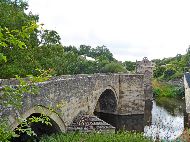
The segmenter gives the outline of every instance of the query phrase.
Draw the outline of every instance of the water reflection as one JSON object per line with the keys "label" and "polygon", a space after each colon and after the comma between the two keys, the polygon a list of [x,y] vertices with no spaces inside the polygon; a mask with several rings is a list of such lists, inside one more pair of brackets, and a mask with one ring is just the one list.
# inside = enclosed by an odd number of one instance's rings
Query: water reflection
{"label": "water reflection", "polygon": [[115,127],[116,127],[116,131],[121,130],[126,130],[130,131],[135,130],[141,132],[145,131],[144,130],[144,115],[138,114],[140,115],[118,115],[110,114],[99,112],[95,112],[95,116],[96,115],[101,119],[105,121]]}
{"label": "water reflection", "polygon": [[175,139],[181,135],[183,131],[184,127],[184,119],[183,112],[179,111],[176,111],[180,109],[171,108],[173,109],[170,113],[167,108],[166,110],[164,107],[158,106],[156,102],[154,101],[147,101],[145,106],[145,110],[144,115],[138,114],[140,115],[118,115],[108,114],[96,112],[95,113],[99,118],[109,123],[115,127],[116,127],[116,130],[130,130],[128,131],[134,130],[138,131],[143,132],[145,136],[151,137],[154,139],[162,139],[171,140]]}

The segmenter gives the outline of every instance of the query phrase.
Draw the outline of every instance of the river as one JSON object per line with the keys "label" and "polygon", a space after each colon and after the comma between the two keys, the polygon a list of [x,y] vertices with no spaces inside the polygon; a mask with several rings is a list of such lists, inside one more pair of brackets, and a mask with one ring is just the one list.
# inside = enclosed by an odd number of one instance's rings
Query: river
{"label": "river", "polygon": [[175,99],[161,98],[159,100],[147,101],[145,107],[145,112],[142,116],[142,114],[136,115],[116,115],[100,113],[95,114],[100,118],[109,123],[115,127],[116,127],[116,130],[126,130],[130,131],[134,130],[140,132],[144,132],[144,136],[150,137],[155,140],[157,139],[162,140],[164,139],[168,141],[170,140],[174,140],[175,139],[181,135],[184,129],[184,112],[183,114],[184,108],[184,104],[185,104],[184,100]]}
{"label": "river", "polygon": [[[155,102],[157,101],[153,101],[152,110],[151,112],[152,116],[151,123],[150,125],[145,125],[144,129],[144,133],[146,137],[147,136],[154,138],[152,139],[158,139],[173,140],[180,136],[183,132],[184,128],[184,116],[183,112],[180,111],[182,107],[183,103],[180,108],[180,106],[176,107],[178,108],[173,108],[173,110],[169,111],[168,112],[168,108],[163,108],[165,107],[160,106]],[[178,101],[177,99],[176,101]]]}

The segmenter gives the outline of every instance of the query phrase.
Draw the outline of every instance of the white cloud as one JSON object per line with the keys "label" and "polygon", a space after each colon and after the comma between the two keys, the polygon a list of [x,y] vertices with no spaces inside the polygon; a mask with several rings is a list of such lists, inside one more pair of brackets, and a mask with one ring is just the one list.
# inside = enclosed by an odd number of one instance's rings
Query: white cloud
{"label": "white cloud", "polygon": [[29,8],[32,12],[40,15],[40,21],[44,23],[48,29],[54,29],[61,35],[63,44],[66,45],[72,44],[77,46],[81,44],[86,44],[94,46],[97,45],[106,45],[118,60],[131,60],[140,59],[144,56],[147,56],[152,59],[155,58],[160,58],[174,56],[178,53],[184,54],[190,43],[190,20],[189,16],[190,10],[189,6],[190,2],[189,0],[29,0]]}

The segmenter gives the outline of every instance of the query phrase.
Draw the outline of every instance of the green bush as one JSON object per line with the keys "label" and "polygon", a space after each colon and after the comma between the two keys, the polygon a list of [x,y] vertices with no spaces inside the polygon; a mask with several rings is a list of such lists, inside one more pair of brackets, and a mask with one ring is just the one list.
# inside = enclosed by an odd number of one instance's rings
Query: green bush
{"label": "green bush", "polygon": [[153,94],[157,97],[181,97],[181,99],[184,95],[184,91],[183,87],[179,86],[175,86],[170,84],[168,84],[164,82],[158,82],[157,80],[153,80],[152,82],[153,88]]}

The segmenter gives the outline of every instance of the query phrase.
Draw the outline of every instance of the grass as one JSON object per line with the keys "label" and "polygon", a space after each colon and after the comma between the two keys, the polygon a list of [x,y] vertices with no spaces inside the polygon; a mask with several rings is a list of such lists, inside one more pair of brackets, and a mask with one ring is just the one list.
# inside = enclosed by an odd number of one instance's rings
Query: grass
{"label": "grass", "polygon": [[40,142],[152,142],[152,140],[148,138],[145,138],[142,133],[130,132],[123,132],[115,134],[113,133],[92,133],[86,134],[88,133],[82,133],[77,132],[73,133],[63,133],[55,134],[51,136],[46,136],[41,139]]}

